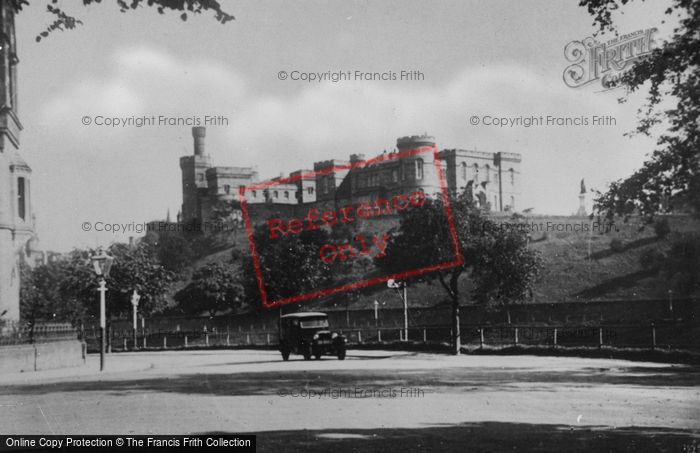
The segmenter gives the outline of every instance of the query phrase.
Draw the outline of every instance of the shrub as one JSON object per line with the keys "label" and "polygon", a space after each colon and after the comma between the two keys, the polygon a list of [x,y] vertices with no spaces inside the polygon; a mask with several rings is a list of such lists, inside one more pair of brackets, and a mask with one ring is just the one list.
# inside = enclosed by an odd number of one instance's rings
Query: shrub
{"label": "shrub", "polygon": [[671,231],[671,229],[667,218],[663,218],[658,220],[654,224],[654,229],[657,239],[663,239],[668,236]]}
{"label": "shrub", "polygon": [[611,240],[610,244],[610,248],[613,252],[618,253],[623,252],[624,250],[624,246],[623,242],[619,239],[615,238]]}

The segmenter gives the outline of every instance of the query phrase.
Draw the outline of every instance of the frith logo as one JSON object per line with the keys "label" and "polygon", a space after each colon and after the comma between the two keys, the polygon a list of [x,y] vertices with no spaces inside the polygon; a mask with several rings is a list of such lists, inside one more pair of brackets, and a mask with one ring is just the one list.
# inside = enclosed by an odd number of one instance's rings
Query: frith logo
{"label": "frith logo", "polygon": [[565,46],[564,53],[568,62],[573,63],[564,70],[563,79],[567,86],[574,88],[578,88],[599,80],[606,90],[618,87],[620,81],[636,61],[652,52],[654,44],[652,35],[656,32],[657,28],[651,28],[644,30],[639,30],[632,33],[620,35],[606,42],[602,43],[589,36],[581,41],[572,41]]}

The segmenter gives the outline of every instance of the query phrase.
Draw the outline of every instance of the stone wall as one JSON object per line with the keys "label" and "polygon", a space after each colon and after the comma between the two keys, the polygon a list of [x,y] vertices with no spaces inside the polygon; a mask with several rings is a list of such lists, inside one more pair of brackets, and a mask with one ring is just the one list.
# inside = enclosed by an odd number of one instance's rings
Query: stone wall
{"label": "stone wall", "polygon": [[85,343],[78,340],[64,340],[51,342],[0,347],[0,373],[8,373],[34,371],[80,366],[85,363],[86,355]]}

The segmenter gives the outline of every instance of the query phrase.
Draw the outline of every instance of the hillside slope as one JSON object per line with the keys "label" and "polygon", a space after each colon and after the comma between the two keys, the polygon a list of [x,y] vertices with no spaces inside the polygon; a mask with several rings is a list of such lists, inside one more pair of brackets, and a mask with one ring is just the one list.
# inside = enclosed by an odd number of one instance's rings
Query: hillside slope
{"label": "hillside slope", "polygon": [[[552,303],[583,301],[626,300],[661,298],[667,297],[668,282],[640,266],[641,257],[650,250],[667,253],[673,240],[680,233],[700,231],[700,224],[697,220],[683,216],[668,217],[672,233],[664,239],[658,239],[652,227],[643,228],[640,219],[631,219],[628,223],[600,224],[586,218],[543,216],[531,216],[519,221],[526,222],[531,236],[530,247],[541,252],[545,262],[544,276],[535,289],[532,300],[525,302]],[[352,294],[341,294],[317,300],[302,303],[305,309],[343,310],[373,307],[376,300],[382,308],[397,308],[403,305],[399,294],[383,285],[377,285]],[[447,304],[445,291],[438,283],[413,285],[407,292],[411,307]],[[239,234],[231,248],[224,249],[198,260],[194,267],[212,261],[228,261],[235,246],[247,254],[247,242],[244,234]],[[469,281],[464,277],[460,282],[464,294],[468,293]],[[502,222],[511,222],[506,218],[501,218]]]}

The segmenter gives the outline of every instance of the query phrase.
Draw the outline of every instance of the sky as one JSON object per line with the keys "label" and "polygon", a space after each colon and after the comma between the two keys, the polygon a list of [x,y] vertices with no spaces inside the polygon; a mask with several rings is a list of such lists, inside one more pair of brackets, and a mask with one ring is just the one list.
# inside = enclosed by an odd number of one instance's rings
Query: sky
{"label": "sky", "polygon": [[[79,2],[59,1],[59,5],[85,23],[72,31],[57,32],[37,43],[34,38],[51,20],[42,1],[35,1],[16,17],[19,63],[19,113],[23,127],[20,152],[32,168],[32,199],[41,249],[59,251],[110,244],[139,234],[84,231],[84,222],[129,225],[177,215],[182,199],[179,157],[192,153],[191,127],[166,125],[114,127],[94,124],[102,117],[226,118],[228,124],[207,126],[206,148],[215,166],[255,166],[264,178],[311,166],[316,161],[362,153],[371,156],[394,148],[397,137],[429,132],[440,147],[521,153],[522,157],[522,208],[533,208],[536,213],[568,215],[577,211],[580,179],[590,188],[604,189],[608,183],[630,174],[654,148],[654,138],[623,136],[634,128],[643,96],[637,93],[620,105],[621,90],[603,91],[599,83],[574,89],[563,83],[562,74],[568,64],[563,47],[594,34],[592,18],[573,1],[394,1],[249,0],[222,3],[237,19],[222,26],[209,14],[192,16],[184,23],[175,12],[160,15],[152,7],[122,14],[113,0],[83,8]],[[615,18],[621,33],[656,27],[655,41],[661,42],[670,28],[663,13],[666,1],[628,4]],[[485,116],[516,118],[546,116],[575,118],[610,115],[616,124],[608,126],[579,126],[495,127],[482,124]],[[395,73],[420,70],[423,80],[312,82],[290,79],[291,74],[348,71]],[[478,116],[480,124],[471,125],[470,117]],[[289,76],[281,81],[280,70]]]}

